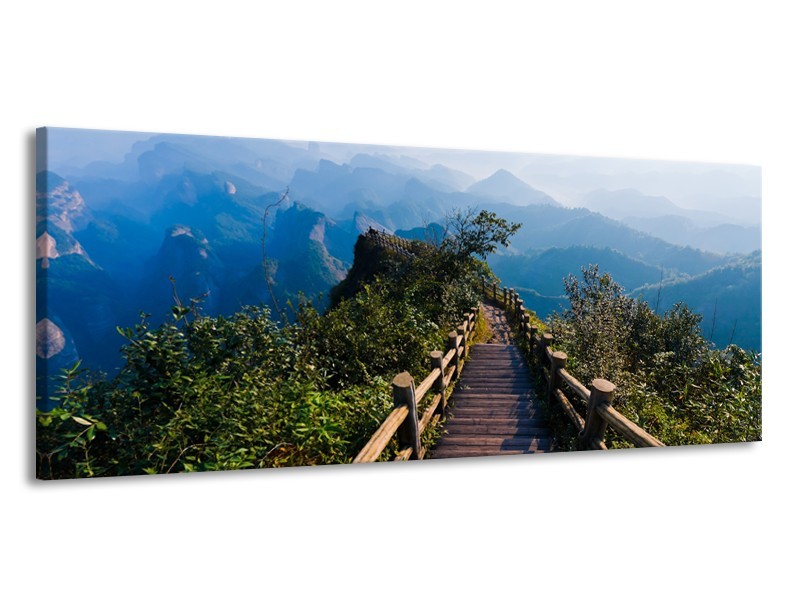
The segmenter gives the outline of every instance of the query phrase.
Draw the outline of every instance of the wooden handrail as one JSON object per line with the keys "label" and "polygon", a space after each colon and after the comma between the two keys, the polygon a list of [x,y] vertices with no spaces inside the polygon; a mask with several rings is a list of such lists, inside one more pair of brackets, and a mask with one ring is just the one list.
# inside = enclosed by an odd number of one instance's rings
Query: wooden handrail
{"label": "wooden handrail", "polygon": [[[426,450],[421,446],[420,437],[427,427],[434,425],[440,420],[447,402],[449,385],[457,379],[463,367],[463,359],[468,355],[468,343],[474,334],[479,306],[464,315],[465,319],[456,329],[448,334],[449,349],[445,355],[439,351],[431,352],[431,370],[415,389],[413,377],[407,373],[397,374],[392,383],[393,397],[395,407],[355,458],[352,463],[375,462],[397,433],[399,449],[393,460],[407,460],[422,459]],[[432,389],[436,392],[421,418],[418,419],[417,409],[424,398]]]}
{"label": "wooden handrail", "polygon": [[421,401],[427,392],[433,385],[437,379],[441,374],[438,370],[433,370],[417,387],[415,393],[415,397],[417,404]]}
{"label": "wooden handrail", "polygon": [[558,373],[559,377],[563,380],[565,384],[573,390],[582,399],[585,404],[588,404],[590,395],[590,391],[579,381],[566,370],[566,368],[559,368]]}
{"label": "wooden handrail", "polygon": [[[586,448],[606,450],[604,436],[607,425],[611,427],[616,433],[637,447],[662,447],[666,445],[612,407],[616,387],[612,383],[602,379],[595,379],[589,389],[585,386],[566,369],[567,356],[563,352],[553,351],[550,347],[553,341],[552,333],[543,333],[540,337],[536,328],[531,326],[529,316],[518,293],[509,288],[502,288],[502,295],[498,297],[496,281],[492,286],[493,293],[490,298],[485,282],[482,288],[486,296],[502,307],[513,321],[526,344],[531,360],[538,360],[542,366],[542,374],[548,388],[548,399],[552,399],[561,408],[578,431],[581,444]],[[586,405],[587,417],[583,418],[567,396],[559,387],[560,382],[566,385]]]}
{"label": "wooden handrail", "polygon": [[609,404],[601,404],[594,408],[598,414],[620,435],[637,447],[664,447],[665,444],[625,417]]}
{"label": "wooden handrail", "polygon": [[381,454],[399,427],[408,416],[409,412],[408,407],[402,406],[394,409],[387,417],[353,461],[354,463],[365,462],[374,462]]}

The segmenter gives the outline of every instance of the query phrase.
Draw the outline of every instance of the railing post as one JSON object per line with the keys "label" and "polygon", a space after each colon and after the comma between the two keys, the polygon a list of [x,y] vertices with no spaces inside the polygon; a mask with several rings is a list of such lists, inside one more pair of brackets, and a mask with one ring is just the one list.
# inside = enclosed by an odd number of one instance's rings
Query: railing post
{"label": "railing post", "polygon": [[546,348],[552,344],[553,338],[552,334],[548,333],[543,333],[541,340],[541,359],[544,365],[548,363],[546,363],[547,355]]}
{"label": "railing post", "polygon": [[600,449],[604,448],[604,438],[607,424],[603,418],[597,413],[596,408],[602,404],[612,405],[616,386],[612,383],[604,379],[594,379],[591,384],[591,389],[587,412],[587,416],[584,428],[580,435],[580,442],[584,448],[593,449]]}
{"label": "railing post", "polygon": [[504,309],[507,305],[508,301],[508,288],[504,286],[503,291],[503,307]]}
{"label": "railing post", "polygon": [[538,329],[537,327],[530,327],[529,348],[529,352],[532,359],[536,356],[536,349]]}
{"label": "railing post", "polygon": [[497,286],[496,282],[494,282],[492,283],[493,293],[493,301],[496,302],[497,302]]}
{"label": "railing post", "polygon": [[446,407],[446,389],[444,384],[443,353],[440,351],[434,351],[430,353],[430,366],[431,370],[438,371],[438,375],[433,387],[436,393],[441,394],[441,399],[439,405],[434,413],[443,415]]}
{"label": "railing post", "polygon": [[[461,344],[463,345],[464,351],[463,358],[466,358],[467,347],[466,340],[466,328],[462,325],[456,328],[457,334],[461,336],[462,339]],[[457,364],[456,376],[458,376],[459,372],[463,365],[462,366],[463,361],[459,361],[455,364]],[[458,355],[458,348],[455,354]]]}
{"label": "railing post", "polygon": [[455,376],[457,376],[459,364],[458,349],[458,345],[457,338],[458,334],[457,331],[451,331],[448,335],[448,350],[453,349],[455,350],[453,359],[450,363],[456,368],[455,372]]}
{"label": "railing post", "polygon": [[567,354],[561,351],[557,351],[553,353],[550,369],[550,379],[548,387],[548,394],[547,392],[548,401],[552,401],[554,392],[558,387],[558,379],[559,375],[558,370],[566,366],[567,358]]}
{"label": "railing post", "polygon": [[407,406],[409,414],[397,430],[399,448],[411,447],[412,453],[410,459],[415,460],[419,459],[421,452],[421,446],[413,377],[407,372],[403,372],[395,376],[392,382],[392,394],[395,407]]}
{"label": "railing post", "polygon": [[463,341],[464,347],[464,358],[467,358],[468,350],[467,339],[469,335],[470,331],[470,320],[471,316],[470,313],[464,313],[464,319],[463,325],[464,331],[463,335],[464,335]]}

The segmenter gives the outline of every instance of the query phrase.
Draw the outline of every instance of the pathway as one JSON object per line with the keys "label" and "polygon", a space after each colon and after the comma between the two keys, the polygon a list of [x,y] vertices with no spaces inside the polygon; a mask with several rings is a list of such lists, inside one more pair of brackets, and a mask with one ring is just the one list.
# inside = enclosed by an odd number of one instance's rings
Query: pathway
{"label": "pathway", "polygon": [[502,311],[492,306],[484,304],[480,307],[494,333],[487,344],[473,344],[457,386],[449,401],[450,409],[445,425],[446,432],[432,452],[432,458],[447,458],[545,452],[549,450],[550,437],[541,402],[535,394],[529,369],[521,352],[513,343],[510,327]]}

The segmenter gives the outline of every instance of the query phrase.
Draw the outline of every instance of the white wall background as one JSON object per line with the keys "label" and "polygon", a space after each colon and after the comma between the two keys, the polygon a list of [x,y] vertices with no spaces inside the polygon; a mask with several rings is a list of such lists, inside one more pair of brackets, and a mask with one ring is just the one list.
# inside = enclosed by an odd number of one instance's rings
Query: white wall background
{"label": "white wall background", "polygon": [[[159,2],[5,3],[0,20],[3,190],[4,378],[0,547],[0,589],[7,598],[38,598],[401,597],[416,589],[422,597],[569,597],[592,590],[595,598],[625,598],[644,588],[652,598],[781,597],[793,594],[798,528],[796,366],[794,273],[800,96],[797,86],[798,37],[790,3],[740,2],[474,2],[340,2],[321,3]],[[764,166],[764,443],[748,445],[357,468],[339,467],[43,484],[33,481],[33,130],[42,125],[751,163]]]}

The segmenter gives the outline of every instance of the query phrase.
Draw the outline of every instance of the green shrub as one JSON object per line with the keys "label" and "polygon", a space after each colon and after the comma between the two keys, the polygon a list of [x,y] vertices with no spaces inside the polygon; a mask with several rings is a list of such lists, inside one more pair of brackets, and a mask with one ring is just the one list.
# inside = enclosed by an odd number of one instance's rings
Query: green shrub
{"label": "green shrub", "polygon": [[37,472],[40,477],[55,478],[251,468],[348,462],[359,452],[392,408],[389,382],[398,372],[409,371],[418,381],[429,373],[429,351],[445,348],[447,334],[478,301],[479,277],[486,272],[485,263],[453,256],[420,244],[413,258],[381,255],[377,270],[360,265],[371,279],[342,286],[337,304],[322,315],[309,303],[299,305],[296,324],[277,327],[266,308],[248,307],[228,317],[203,317],[182,306],[173,307],[174,321],[152,328],[144,316],[138,326],[122,329],[124,366],[113,380],[80,370],[78,365],[63,374],[56,410],[37,413]]}
{"label": "green shrub", "polygon": [[[570,358],[569,370],[586,384],[598,376],[612,381],[618,387],[615,408],[668,445],[752,441],[761,439],[761,357],[732,345],[724,349],[714,349],[700,334],[700,317],[680,303],[661,316],[654,312],[645,302],[627,297],[621,287],[595,265],[582,271],[582,281],[571,275],[565,285],[571,306],[564,314],[551,318],[549,325],[554,334],[557,348],[566,352]],[[608,441],[613,447],[630,445],[609,430]]]}

